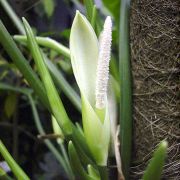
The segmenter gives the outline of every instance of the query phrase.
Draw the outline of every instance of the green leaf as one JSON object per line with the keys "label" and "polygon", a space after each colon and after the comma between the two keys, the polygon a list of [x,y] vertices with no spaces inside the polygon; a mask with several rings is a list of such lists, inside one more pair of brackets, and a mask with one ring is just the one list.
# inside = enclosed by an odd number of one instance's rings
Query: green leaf
{"label": "green leaf", "polygon": [[64,93],[75,106],[80,112],[81,110],[81,101],[79,96],[67,81],[64,77],[60,70],[49,60],[45,58],[45,62],[55,82],[58,88],[62,89],[62,90]]}
{"label": "green leaf", "polygon": [[[8,54],[14,62],[18,68],[24,76],[30,85],[35,91],[40,99],[50,112],[52,112],[51,108],[50,108],[47,96],[41,82],[28,64],[27,61],[22,54],[7,31],[2,22],[0,20],[0,41],[4,47]],[[85,139],[74,126],[72,123],[73,129],[73,134],[68,136],[71,140],[72,138],[74,143],[75,141],[77,145],[76,146],[80,147],[84,150],[81,152],[88,154],[88,157],[91,157],[91,154],[89,150],[85,141]],[[22,90],[18,89],[19,92],[22,92],[20,91]],[[12,87],[10,88],[13,90],[14,90]]]}
{"label": "green leaf", "polygon": [[53,13],[55,8],[55,4],[54,0],[44,0],[42,1],[44,8],[44,9],[48,17],[48,18],[52,16]]}
{"label": "green leaf", "polygon": [[77,128],[77,129],[84,137],[84,133],[83,130],[81,126],[77,121],[75,124]]}
{"label": "green leaf", "polygon": [[132,81],[131,76],[130,55],[130,51],[129,30],[129,18],[130,4],[130,0],[121,0],[120,20],[119,37],[119,67],[120,89],[120,123],[120,133],[121,151],[122,167],[123,173],[126,179],[128,179],[129,175],[131,159],[132,143]]}
{"label": "green leaf", "polygon": [[17,96],[15,93],[10,93],[7,97],[5,101],[5,105],[4,108],[6,113],[9,119],[14,113],[16,108]]}
{"label": "green leaf", "polygon": [[61,136],[61,137],[57,139],[58,144],[64,143],[63,142],[64,136],[60,127],[58,123],[57,122],[57,121],[54,117],[53,115],[51,119],[52,119],[52,125],[54,133]]}
{"label": "green leaf", "polygon": [[89,180],[93,180],[86,172],[83,167],[81,163],[77,153],[73,144],[71,140],[68,145],[68,151],[71,165],[73,169],[74,173],[75,174],[77,179]]}
{"label": "green leaf", "polygon": [[[25,77],[29,83],[35,91],[40,99],[50,112],[52,112],[51,108],[50,108],[47,96],[43,87],[41,81],[37,80],[36,74],[33,72],[29,65],[28,66],[26,65],[27,63],[24,57],[22,57],[22,55],[7,31],[1,21],[0,22],[0,40],[5,49],[15,63],[18,68]],[[72,123],[73,130],[73,134],[68,135],[68,138],[66,137],[68,139],[73,139],[73,141],[79,149],[77,150],[82,154],[83,154],[82,158],[87,157],[84,159],[92,158],[92,156],[87,146],[87,144],[83,135],[77,130],[73,124]],[[11,11],[8,11],[8,15],[12,18],[14,17],[17,18],[17,16],[12,15],[10,12],[14,10],[12,8]],[[23,29],[23,26],[19,20],[20,19],[16,19],[20,22],[20,28]],[[22,90],[18,89],[19,92]],[[14,90],[12,87],[10,88],[13,90]],[[57,154],[57,152],[53,154]],[[19,28],[19,26],[16,27]],[[90,160],[86,161],[89,162],[89,161]],[[0,1],[3,2],[5,1]],[[81,148],[81,152],[80,150]]]}
{"label": "green leaf", "polygon": [[6,176],[6,173],[2,168],[1,166],[0,168],[0,177],[4,176],[5,174]]}
{"label": "green leaf", "polygon": [[161,176],[163,168],[165,161],[167,151],[167,147],[168,145],[167,140],[166,142],[165,140],[161,142],[153,154],[153,156],[148,165],[146,169],[142,179],[145,180],[160,180],[161,178]]}
{"label": "green leaf", "polygon": [[[32,112],[34,117],[35,123],[40,134],[45,135],[43,134],[47,134],[46,133],[43,128],[40,120],[38,114],[35,104],[35,103],[31,95],[32,91],[31,89],[15,87],[4,83],[0,83],[0,89],[5,90],[7,90],[16,92],[21,93],[25,95],[29,98],[30,106],[31,104]],[[56,148],[51,142],[51,141],[47,139],[44,141],[47,146],[52,153],[56,158],[59,163],[61,164],[64,169],[66,173],[70,180],[71,178],[72,180],[73,175],[70,171],[66,164],[64,159],[60,153]]]}
{"label": "green leaf", "polygon": [[90,176],[95,180],[100,180],[101,179],[99,173],[93,166],[89,164],[87,167],[88,172],[89,176]]}
{"label": "green leaf", "polygon": [[0,139],[0,152],[8,164],[12,171],[15,175],[18,180],[30,180],[30,179],[26,174],[15,161],[9,153],[5,146],[4,145]]}
{"label": "green leaf", "polygon": [[78,130],[76,126],[75,127],[73,123],[73,134],[69,136],[66,136],[66,140],[72,140],[73,143],[76,148],[77,151],[82,163],[83,163],[83,165],[91,164],[95,165],[95,161],[92,155],[92,154],[89,149],[85,138],[84,135],[85,134],[81,134],[83,133]]}
{"label": "green leaf", "polygon": [[25,88],[13,86],[5,83],[0,82],[0,89],[5,90],[9,90],[15,92],[21,93],[27,95],[33,92],[32,89]]}
{"label": "green leaf", "polygon": [[120,1],[122,0],[112,0],[114,1],[110,0],[102,0],[103,2],[103,3],[113,16],[117,22],[119,19],[120,5]]}
{"label": "green leaf", "polygon": [[58,64],[60,68],[67,74],[71,74],[72,72],[72,70],[70,62],[66,60],[61,59],[57,62],[57,66]]}
{"label": "green leaf", "polygon": [[27,61],[18,48],[8,32],[1,21],[0,22],[0,41],[2,45],[14,63],[20,71],[24,76],[30,85],[34,90],[37,94],[45,106],[50,110],[49,103],[45,91],[41,82],[30,66]]}
{"label": "green leaf", "polygon": [[[81,111],[81,107],[80,98],[79,96],[73,89],[63,76],[60,70],[58,70],[56,66],[49,60],[46,58],[45,57],[45,62],[50,72],[58,87],[62,89],[62,90],[77,108],[80,112]],[[56,51],[60,54],[62,54],[67,57],[70,58],[70,50],[64,46],[60,44],[54,40],[49,38],[40,37],[36,37],[36,40],[38,44],[55,50]],[[27,37],[25,36],[15,35],[14,38],[16,41],[27,44]]]}
{"label": "green leaf", "polygon": [[83,93],[86,97],[90,103],[95,105],[95,93],[96,73],[98,57],[98,41],[94,31],[90,24],[84,16],[77,11],[73,23],[71,30],[70,41],[70,45],[71,59],[73,71],[78,85],[80,89],[81,93]]}
{"label": "green leaf", "polygon": [[[69,179],[73,179],[72,177],[73,175],[69,170],[66,163],[64,158],[61,153],[57,150],[53,143],[48,139],[47,138],[44,142],[48,148],[56,158],[57,160],[61,165],[64,169],[67,175],[68,178],[69,176]],[[39,134],[43,135],[47,133],[44,130],[39,117],[35,103],[31,95],[29,93],[28,95],[29,100],[32,110],[32,111],[34,118],[35,123],[38,130]]]}
{"label": "green leaf", "polygon": [[85,5],[86,9],[86,14],[88,18],[89,21],[91,21],[93,13],[93,7],[94,3],[93,0],[84,0]]}
{"label": "green leaf", "polygon": [[28,41],[29,49],[30,47],[31,52],[36,64],[42,80],[47,93],[48,98],[53,114],[61,127],[63,131],[63,133],[67,134],[71,134],[72,132],[72,127],[68,116],[65,110],[62,102],[60,98],[53,82],[45,64],[43,55],[38,46],[35,38],[31,29],[31,28],[26,20],[23,17],[23,21],[25,28]]}
{"label": "green leaf", "polygon": [[7,0],[0,0],[0,3],[10,18],[16,27],[18,31],[22,34],[25,34],[25,31],[19,18],[15,12],[14,11],[14,10],[9,4]]}
{"label": "green leaf", "polygon": [[[119,22],[120,16],[120,6],[121,0],[103,0],[103,3],[110,13],[113,18],[114,16],[114,27],[112,35],[112,40],[113,38],[114,45],[118,45],[118,38],[119,34],[118,32],[119,26],[120,20]],[[112,61],[111,62],[112,64]]]}
{"label": "green leaf", "polygon": [[95,4],[93,7],[91,20],[91,24],[93,28],[94,30],[96,26],[97,12],[97,8]]}

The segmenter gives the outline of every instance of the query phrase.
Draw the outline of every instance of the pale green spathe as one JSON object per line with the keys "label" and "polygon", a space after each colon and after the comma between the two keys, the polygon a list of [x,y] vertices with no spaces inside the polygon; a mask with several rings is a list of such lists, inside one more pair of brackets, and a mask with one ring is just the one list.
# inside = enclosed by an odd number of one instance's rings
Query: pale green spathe
{"label": "pale green spathe", "polygon": [[72,25],[70,39],[70,47],[71,59],[74,75],[81,92],[85,93],[84,94],[88,99],[91,103],[91,105],[95,105],[95,91],[96,79],[96,75],[98,56],[98,41],[94,31],[87,19],[77,11],[77,12]]}
{"label": "pale green spathe", "polygon": [[110,136],[110,122],[109,117],[108,108],[106,108],[106,112],[104,122],[103,124],[92,107],[84,96],[82,96],[82,115],[84,132],[87,142],[92,153],[96,161],[99,165],[106,165],[108,156],[108,152]]}

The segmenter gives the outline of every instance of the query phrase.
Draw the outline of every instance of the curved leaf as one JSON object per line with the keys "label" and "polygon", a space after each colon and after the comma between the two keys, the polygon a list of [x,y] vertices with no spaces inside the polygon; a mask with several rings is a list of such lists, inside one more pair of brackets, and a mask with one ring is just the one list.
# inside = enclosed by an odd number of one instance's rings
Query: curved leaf
{"label": "curved leaf", "polygon": [[155,151],[153,155],[153,158],[151,159],[149,164],[148,165],[147,169],[146,169],[142,179],[145,180],[159,180],[161,179],[161,175],[163,168],[163,167],[165,160],[167,149],[167,145],[168,147],[167,141],[162,141],[159,145],[157,149]]}
{"label": "curved leaf", "polygon": [[44,61],[44,57],[41,51],[40,50],[33,33],[30,26],[27,21],[23,17],[23,21],[26,32],[28,43],[30,49],[33,57],[37,66],[47,94],[48,98],[53,114],[55,117],[58,123],[61,127],[63,131],[63,133],[67,134],[71,134],[72,132],[72,126],[70,120],[68,116],[61,100],[56,89],[49,72],[46,66]]}

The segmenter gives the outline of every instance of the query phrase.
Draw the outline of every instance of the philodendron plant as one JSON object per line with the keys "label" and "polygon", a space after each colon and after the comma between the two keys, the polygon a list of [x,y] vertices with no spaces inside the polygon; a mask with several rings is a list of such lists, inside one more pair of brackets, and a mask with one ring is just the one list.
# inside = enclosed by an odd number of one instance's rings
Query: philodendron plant
{"label": "philodendron plant", "polygon": [[[50,68],[53,75],[52,66],[49,66],[50,62],[38,46],[38,38],[35,38],[30,26],[27,21],[23,18],[24,27],[26,32],[26,37],[20,38],[24,42],[26,42],[28,46],[37,67],[41,80],[40,81],[10,36],[1,22],[0,23],[0,41],[16,65],[45,106],[53,116],[52,120],[55,133],[62,134],[60,135],[65,139],[56,141],[61,147],[63,142],[68,142],[68,158],[64,149],[63,152],[65,159],[65,163],[61,158],[59,158],[66,170],[67,175],[69,179],[102,180],[108,179],[108,159],[110,148],[110,140],[111,134],[117,134],[117,136],[112,136],[114,142],[118,173],[119,173],[119,179],[124,179],[121,168],[121,162],[118,143],[119,145],[116,123],[112,117],[117,117],[112,113],[116,112],[115,110],[111,111],[108,93],[109,65],[111,52],[112,28],[112,21],[109,15],[105,20],[103,30],[98,40],[95,32],[91,25],[84,15],[77,11],[72,25],[70,37],[70,49],[64,48],[64,47],[56,42],[52,41],[54,47],[62,52],[66,49],[66,56],[70,57],[74,75],[80,91],[82,105],[81,106],[83,130],[73,124],[66,111],[52,79],[49,70]],[[166,153],[167,144],[164,140],[156,150],[152,159],[143,177],[144,180],[156,179],[160,179]],[[11,168],[17,179],[21,180],[22,179],[26,180],[30,179],[21,169],[16,163],[7,151],[0,140],[0,152]],[[32,105],[32,99],[31,94],[26,92],[25,94],[30,98]],[[0,177],[6,175],[5,172],[0,172]],[[42,38],[41,44],[47,40]],[[56,155],[59,153],[53,149]],[[68,171],[72,175],[68,176]],[[70,92],[74,92],[72,88]],[[129,175],[129,171],[125,173]],[[50,149],[52,150],[52,144]]]}

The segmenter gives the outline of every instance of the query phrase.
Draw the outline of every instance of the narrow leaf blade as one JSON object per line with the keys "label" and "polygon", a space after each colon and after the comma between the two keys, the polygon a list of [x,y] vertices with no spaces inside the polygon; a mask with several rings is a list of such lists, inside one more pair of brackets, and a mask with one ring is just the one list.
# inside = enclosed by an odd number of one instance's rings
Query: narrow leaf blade
{"label": "narrow leaf blade", "polygon": [[89,180],[91,179],[85,171],[82,165],[81,164],[80,160],[73,144],[71,140],[68,145],[68,151],[71,165],[76,176],[76,178],[80,179]]}
{"label": "narrow leaf blade", "polygon": [[161,178],[161,176],[164,164],[167,151],[167,147],[168,145],[166,141],[162,141],[159,145],[155,151],[151,160],[150,161],[150,162],[147,167],[143,176],[143,180],[160,180]]}
{"label": "narrow leaf blade", "polygon": [[25,58],[20,51],[13,40],[10,35],[1,21],[0,22],[0,42],[12,60],[17,67],[24,76],[30,85],[34,90],[36,93],[40,98],[44,105],[49,109],[50,109],[49,104],[47,97],[47,96],[41,82],[38,78],[36,74],[35,74]]}
{"label": "narrow leaf blade", "polygon": [[42,80],[45,87],[50,105],[52,110],[55,117],[62,129],[64,134],[70,134],[72,133],[72,129],[70,121],[67,115],[61,100],[56,89],[54,84],[49,73],[45,64],[43,55],[39,48],[33,33],[30,26],[27,21],[23,18],[23,22],[25,27],[27,37],[30,50],[37,66]]}
{"label": "narrow leaf blade", "polygon": [[130,165],[131,161],[132,141],[132,99],[131,78],[130,56],[129,29],[129,16],[130,4],[130,0],[121,0],[120,18],[119,39],[119,66],[120,88],[120,135],[121,151],[122,163],[123,175],[124,173],[126,179],[130,178],[129,177]]}
{"label": "narrow leaf blade", "polygon": [[13,172],[18,180],[22,180],[22,179],[26,180],[30,180],[30,179],[26,174],[15,161],[10,154],[0,139],[0,152],[6,161]]}

